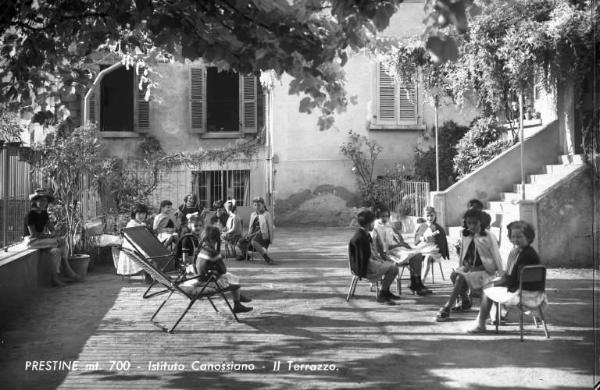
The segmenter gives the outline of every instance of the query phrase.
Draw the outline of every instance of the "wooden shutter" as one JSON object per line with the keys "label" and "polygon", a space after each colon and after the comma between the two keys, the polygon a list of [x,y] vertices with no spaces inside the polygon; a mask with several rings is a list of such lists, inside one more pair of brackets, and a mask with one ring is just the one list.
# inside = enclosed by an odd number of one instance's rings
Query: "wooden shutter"
{"label": "wooden shutter", "polygon": [[384,124],[396,124],[396,88],[393,77],[388,74],[380,62],[377,69],[377,108],[376,112],[377,118],[377,123]]}
{"label": "wooden shutter", "polygon": [[240,131],[247,133],[257,133],[257,78],[253,75],[241,75],[240,80]]}
{"label": "wooden shutter", "polygon": [[206,73],[205,68],[197,67],[192,67],[190,70],[190,127],[192,133],[202,133],[206,131]]}
{"label": "wooden shutter", "polygon": [[134,92],[135,100],[135,118],[136,130],[143,132],[144,131],[148,131],[150,127],[150,108],[149,101],[146,101],[145,98],[146,91],[145,87],[140,90],[138,85],[139,84],[135,83],[135,94]]}
{"label": "wooden shutter", "polygon": [[398,86],[399,105],[398,110],[398,124],[417,124],[417,93],[416,82],[414,79],[412,82],[401,85]]}

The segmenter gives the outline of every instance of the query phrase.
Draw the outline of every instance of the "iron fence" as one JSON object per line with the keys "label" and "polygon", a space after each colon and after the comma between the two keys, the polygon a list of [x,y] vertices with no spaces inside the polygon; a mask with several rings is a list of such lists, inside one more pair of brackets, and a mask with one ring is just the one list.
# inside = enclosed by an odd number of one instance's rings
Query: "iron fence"
{"label": "iron fence", "polygon": [[28,196],[31,192],[32,187],[29,164],[25,161],[21,161],[20,156],[20,145],[17,143],[3,143],[0,153],[0,190],[0,214],[1,218],[0,233],[4,250],[10,245],[21,241],[24,234],[24,219],[30,207]]}
{"label": "iron fence", "polygon": [[424,208],[428,205],[429,201],[430,186],[428,182],[418,182],[389,180],[384,180],[383,184],[387,189],[384,202],[388,206],[389,210],[409,216],[421,216]]}

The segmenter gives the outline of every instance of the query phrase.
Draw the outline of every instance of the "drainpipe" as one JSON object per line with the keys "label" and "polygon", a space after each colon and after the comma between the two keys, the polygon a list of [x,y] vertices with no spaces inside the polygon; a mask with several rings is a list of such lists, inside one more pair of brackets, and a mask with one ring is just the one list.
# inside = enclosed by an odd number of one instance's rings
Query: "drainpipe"
{"label": "drainpipe", "polygon": [[520,152],[521,177],[521,199],[525,201],[525,179],[524,156],[524,137],[523,114],[523,92],[522,87],[519,92],[518,101],[519,99],[519,117],[520,137],[520,141],[521,145]]}
{"label": "drainpipe", "polygon": [[83,100],[82,109],[82,125],[86,125],[89,120],[88,115],[88,101],[92,91],[93,91],[105,75],[106,74],[119,67],[123,66],[122,62],[117,62],[109,67],[100,71],[96,77],[93,83],[89,89],[84,96]]}
{"label": "drainpipe", "polygon": [[3,204],[2,221],[3,241],[4,251],[7,252],[8,248],[7,244],[8,240],[7,223],[8,198],[9,182],[9,162],[10,164],[9,155],[8,142],[4,141],[2,146],[3,152],[3,164],[4,168],[3,183]]}
{"label": "drainpipe", "polygon": [[435,146],[436,168],[436,191],[440,191],[439,178],[439,150],[438,123],[438,98],[437,94],[434,98],[434,111],[435,133]]}

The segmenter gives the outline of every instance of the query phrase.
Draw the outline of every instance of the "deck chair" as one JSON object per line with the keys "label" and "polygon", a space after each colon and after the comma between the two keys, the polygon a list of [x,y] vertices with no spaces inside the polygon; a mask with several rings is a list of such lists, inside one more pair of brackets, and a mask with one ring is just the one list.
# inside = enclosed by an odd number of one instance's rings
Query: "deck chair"
{"label": "deck chair", "polygon": [[[165,332],[172,333],[194,304],[202,298],[206,298],[217,313],[219,311],[211,299],[216,296],[221,296],[224,300],[236,320],[240,322],[230,303],[224,293],[234,290],[240,286],[234,285],[230,285],[226,287],[221,286],[216,275],[211,273],[208,277],[202,278],[199,276],[189,278],[183,277],[174,279],[165,273],[148,261],[136,251],[125,249],[126,253],[144,269],[153,279],[157,283],[163,286],[169,294],[150,318],[150,322]],[[162,309],[174,293],[179,294],[189,300],[187,307],[170,329],[153,320]],[[149,298],[145,295],[144,298]]]}
{"label": "deck chair", "polygon": [[[152,263],[162,272],[166,273],[171,269],[175,279],[182,278],[185,274],[185,268],[181,269],[177,263],[176,255],[163,245],[153,233],[146,226],[139,226],[122,229],[123,239],[127,241],[131,246],[134,252],[147,261]],[[144,294],[143,298],[150,298],[157,295],[167,293],[168,289],[165,289],[151,293],[150,292],[157,283],[155,278]],[[128,254],[133,251],[122,248],[121,250]]]}
{"label": "deck chair", "polygon": [[[543,265],[530,265],[522,268],[520,272],[519,293],[519,301],[516,306],[519,308],[520,314],[520,338],[522,343],[524,339],[523,332],[524,312],[530,310],[539,312],[544,329],[546,338],[550,338],[542,308],[543,302],[536,306],[532,307],[524,305],[523,300],[524,283],[535,283],[541,285],[540,290],[533,290],[541,293],[545,293],[546,272],[546,267]],[[499,333],[500,313],[500,303],[495,301],[496,307],[496,333]],[[537,329],[539,326],[534,312],[533,314],[534,323]]]}

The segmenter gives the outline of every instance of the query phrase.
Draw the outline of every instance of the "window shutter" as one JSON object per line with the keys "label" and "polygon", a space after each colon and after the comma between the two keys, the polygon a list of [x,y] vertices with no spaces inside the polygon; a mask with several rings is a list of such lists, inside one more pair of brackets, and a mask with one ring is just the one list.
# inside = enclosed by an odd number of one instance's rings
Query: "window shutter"
{"label": "window shutter", "polygon": [[206,74],[204,68],[196,67],[192,67],[190,70],[190,126],[192,133],[201,133],[206,131],[206,106],[205,102],[206,92]]}
{"label": "window shutter", "polygon": [[240,131],[247,133],[257,133],[257,78],[253,75],[242,75],[240,78]]}
{"label": "window shutter", "polygon": [[414,80],[408,84],[404,84],[398,87],[399,96],[398,123],[401,124],[417,124],[417,104],[416,83]]}
{"label": "window shutter", "polygon": [[396,124],[396,88],[393,77],[388,74],[380,62],[377,69],[377,123],[389,123]]}
{"label": "window shutter", "polygon": [[136,102],[135,121],[137,130],[141,131],[145,131],[149,130],[150,126],[150,107],[149,102],[145,100],[145,95],[146,91],[144,87],[141,91],[136,83],[135,88],[136,92],[135,94]]}

